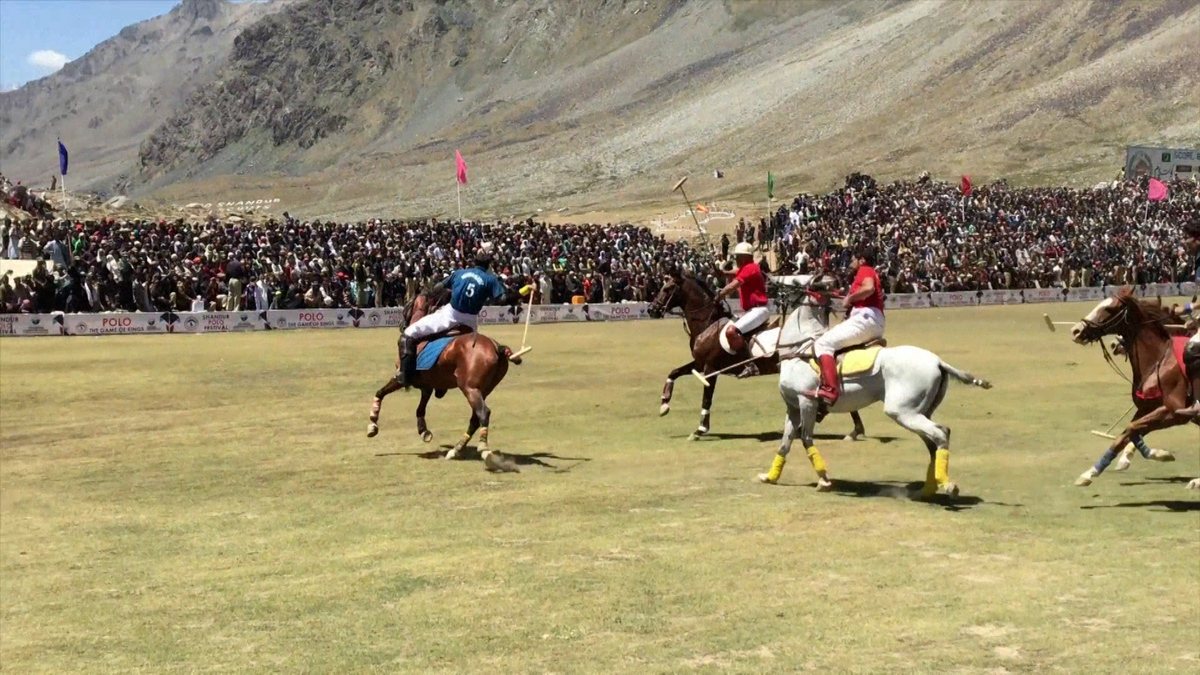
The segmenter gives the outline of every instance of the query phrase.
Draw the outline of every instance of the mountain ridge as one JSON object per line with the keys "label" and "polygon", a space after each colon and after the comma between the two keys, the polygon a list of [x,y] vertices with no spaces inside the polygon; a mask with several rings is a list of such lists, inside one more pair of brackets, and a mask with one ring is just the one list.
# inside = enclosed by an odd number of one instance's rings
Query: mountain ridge
{"label": "mountain ridge", "polygon": [[[446,214],[454,199],[452,153],[461,148],[472,169],[465,197],[474,213],[637,209],[669,200],[674,179],[688,173],[701,196],[753,203],[761,198],[763,175],[771,169],[788,188],[823,189],[860,168],[883,178],[932,172],[1086,184],[1114,176],[1127,143],[1200,141],[1200,82],[1192,71],[1200,53],[1200,5],[1184,1],[1067,0],[1054,4],[934,0],[861,0],[772,2],[768,0],[590,0],[571,4],[544,0],[293,0],[233,26],[226,53],[214,59],[152,129],[139,129],[136,157],[119,167],[137,192],[176,201],[277,193],[296,208],[324,215]],[[191,10],[230,9],[220,0],[203,0]],[[705,179],[718,168],[726,179]],[[128,159],[132,133],[120,156]]]}

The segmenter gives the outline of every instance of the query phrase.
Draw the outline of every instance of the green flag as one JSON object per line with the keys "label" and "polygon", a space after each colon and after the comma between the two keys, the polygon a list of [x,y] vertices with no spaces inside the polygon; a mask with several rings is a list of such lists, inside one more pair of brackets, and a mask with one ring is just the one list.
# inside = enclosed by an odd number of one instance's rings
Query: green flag
{"label": "green flag", "polygon": [[768,196],[769,199],[773,199],[774,195],[774,177],[772,172],[768,172],[767,184]]}

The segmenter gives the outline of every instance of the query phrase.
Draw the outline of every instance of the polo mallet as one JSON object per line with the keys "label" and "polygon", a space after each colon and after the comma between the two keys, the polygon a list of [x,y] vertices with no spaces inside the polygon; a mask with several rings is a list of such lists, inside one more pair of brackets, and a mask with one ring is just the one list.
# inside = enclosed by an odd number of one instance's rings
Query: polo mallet
{"label": "polo mallet", "polygon": [[518,358],[532,350],[532,346],[527,346],[526,344],[532,313],[533,306],[532,303],[534,290],[532,286],[527,286],[524,290],[528,290],[529,298],[527,302],[526,318],[521,349],[509,358]]}
{"label": "polo mallet", "polygon": [[1047,327],[1050,332],[1057,332],[1055,326],[1061,325],[1066,326],[1071,326],[1075,325],[1075,322],[1052,321],[1048,314],[1042,314]]}
{"label": "polo mallet", "polygon": [[707,387],[709,378],[728,372],[739,366],[743,366],[760,357],[755,356],[749,358],[744,361],[739,361],[731,366],[727,366],[719,370],[716,370],[706,375],[692,367],[692,375],[695,375],[697,379]]}
{"label": "polo mallet", "polygon": [[1135,409],[1136,404],[1133,404],[1104,432],[1100,432],[1095,430],[1091,430],[1091,434],[1111,440],[1115,440],[1116,438],[1111,432]]}
{"label": "polo mallet", "polygon": [[678,181],[673,188],[673,191],[679,191],[682,195],[689,210],[689,212],[700,234],[705,247],[711,249],[711,245],[707,237],[707,232],[700,224],[688,197],[683,187],[688,178],[686,175]]}

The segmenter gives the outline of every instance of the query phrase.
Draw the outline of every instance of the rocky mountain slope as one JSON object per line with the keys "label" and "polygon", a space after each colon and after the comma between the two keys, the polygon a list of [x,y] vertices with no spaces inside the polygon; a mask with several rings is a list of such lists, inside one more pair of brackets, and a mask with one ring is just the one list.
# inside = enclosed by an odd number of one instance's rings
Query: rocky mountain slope
{"label": "rocky mountain slope", "polygon": [[[161,116],[127,166],[139,189],[178,201],[234,199],[274,194],[302,213],[348,216],[454,212],[453,153],[461,148],[472,169],[463,202],[474,215],[528,213],[536,209],[619,210],[663,203],[675,178],[692,173],[691,192],[699,198],[762,200],[766,170],[776,171],[778,192],[826,188],[854,169],[886,178],[930,170],[936,174],[1082,183],[1113,177],[1127,142],[1193,143],[1200,139],[1200,82],[1194,72],[1200,53],[1200,5],[1191,1],[1049,0],[778,0],[297,0],[230,37],[227,58],[214,59],[208,82]],[[706,178],[719,167],[725,179]]]}
{"label": "rocky mountain slope", "polygon": [[290,0],[237,4],[221,0],[185,0],[166,15],[130,26],[52,75],[26,84],[16,91],[0,93],[0,171],[33,182],[47,181],[57,170],[56,136],[64,139],[72,154],[71,186],[109,186],[134,173],[139,144],[196,89],[208,85],[229,52],[235,37],[246,27],[285,6]]}

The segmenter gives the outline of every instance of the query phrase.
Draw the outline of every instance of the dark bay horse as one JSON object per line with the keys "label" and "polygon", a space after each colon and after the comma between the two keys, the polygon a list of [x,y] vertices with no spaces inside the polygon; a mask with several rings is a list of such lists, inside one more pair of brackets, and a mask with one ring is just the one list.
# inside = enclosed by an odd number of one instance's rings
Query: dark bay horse
{"label": "dark bay horse", "polygon": [[[470,405],[472,412],[467,429],[460,439],[446,455],[446,459],[455,459],[478,430],[479,436],[478,448],[489,469],[515,471],[516,467],[501,454],[491,451],[488,444],[488,430],[491,412],[485,399],[502,381],[508,370],[509,363],[520,365],[522,359],[513,357],[512,350],[481,334],[464,327],[433,338],[455,335],[444,349],[431,369],[418,372],[413,384],[422,394],[416,411],[417,431],[425,442],[431,442],[433,435],[426,425],[425,412],[430,398],[435,392],[439,399],[450,389],[459,388]],[[410,325],[449,300],[449,294],[448,290],[435,294],[427,292],[417,296],[405,309],[404,326]],[[378,434],[378,422],[382,399],[401,388],[394,375],[376,392],[368,426],[368,438]],[[418,346],[418,355],[430,343],[427,339]],[[397,357],[397,369],[401,366]]]}
{"label": "dark bay horse", "polygon": [[[693,441],[709,432],[712,400],[719,372],[751,358],[748,345],[736,354],[729,354],[720,345],[719,332],[732,316],[725,302],[693,276],[675,272],[666,282],[648,309],[648,313],[656,319],[673,310],[681,310],[693,360],[669,372],[662,392],[660,416],[669,414],[675,380],[696,371],[705,375],[708,380],[703,392],[700,424],[690,437]],[[770,355],[752,361],[754,368],[748,372],[756,375],[775,374],[779,372],[778,355]],[[855,430],[846,439],[856,440],[865,434],[864,424],[856,411],[852,415]]]}
{"label": "dark bay horse", "polygon": [[[1103,456],[1076,480],[1076,485],[1087,486],[1106,469],[1128,443],[1132,443],[1144,457],[1161,461],[1173,461],[1174,457],[1169,452],[1148,449],[1143,438],[1147,433],[1193,422],[1200,425],[1200,421],[1179,413],[1189,404],[1189,383],[1176,352],[1168,325],[1176,320],[1175,315],[1161,304],[1137,299],[1130,287],[1124,287],[1112,297],[1101,302],[1083,319],[1071,328],[1072,339],[1078,344],[1087,345],[1111,335],[1119,337],[1132,368],[1131,393],[1135,409],[1131,423],[1112,443]],[[1188,487],[1200,489],[1200,480],[1190,482]]]}

